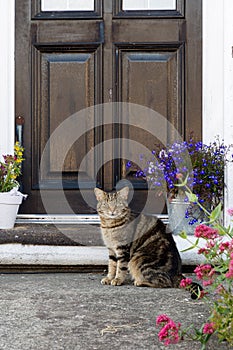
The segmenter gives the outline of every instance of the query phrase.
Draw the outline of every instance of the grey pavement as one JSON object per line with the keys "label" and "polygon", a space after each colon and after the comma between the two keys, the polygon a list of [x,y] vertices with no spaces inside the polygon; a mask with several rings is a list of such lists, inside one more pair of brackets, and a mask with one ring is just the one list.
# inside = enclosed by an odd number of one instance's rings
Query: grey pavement
{"label": "grey pavement", "polygon": [[[0,274],[1,285],[0,304],[0,349],[15,350],[62,350],[81,350],[107,349],[114,350],[135,349],[168,349],[197,350],[201,349],[200,343],[189,340],[185,340],[176,345],[172,345],[168,348],[157,340],[158,330],[155,325],[157,315],[166,313],[177,322],[181,322],[184,327],[194,323],[198,328],[205,321],[209,310],[203,301],[191,301],[188,292],[178,289],[163,289],[141,288],[133,286],[130,281],[123,286],[117,287],[100,285],[102,274],[86,273],[47,273],[43,274]],[[231,348],[225,344],[219,345],[215,338],[207,349],[226,350]]]}

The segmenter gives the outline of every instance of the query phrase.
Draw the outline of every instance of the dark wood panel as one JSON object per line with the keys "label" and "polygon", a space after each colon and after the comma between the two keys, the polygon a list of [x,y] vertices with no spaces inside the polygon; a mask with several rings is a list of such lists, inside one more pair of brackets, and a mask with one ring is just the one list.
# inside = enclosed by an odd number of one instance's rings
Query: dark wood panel
{"label": "dark wood panel", "polygon": [[149,52],[144,51],[128,52],[120,51],[120,64],[121,66],[119,70],[122,74],[121,79],[122,83],[121,100],[125,102],[138,103],[136,104],[144,105],[156,111],[168,119],[181,132],[178,117],[183,115],[180,102],[182,94],[181,83],[179,86],[178,81],[182,81],[182,73],[180,67],[182,67],[182,57],[179,49],[173,52],[159,51],[161,50]]}
{"label": "dark wood panel", "polygon": [[[165,130],[158,130],[157,135],[161,134],[165,135],[167,142],[175,141],[174,128],[179,131],[180,135],[184,133],[184,68],[184,52],[183,45],[178,44],[172,45],[167,44],[167,47],[160,47],[159,45],[149,46],[144,45],[140,49],[140,45],[131,46],[131,50],[120,47],[116,47],[116,71],[117,89],[116,94],[119,100],[136,104],[147,107],[158,113],[156,116],[160,116],[168,121],[167,126],[163,123]],[[141,144],[151,150],[162,141],[149,132],[151,120],[145,117],[143,121],[144,129],[130,125],[130,126],[125,125],[120,128],[121,135],[125,140],[120,142],[119,148],[123,155],[125,147],[133,160],[137,154],[139,162],[139,156],[142,150]],[[126,160],[122,160],[118,165],[120,172],[119,177],[127,177]],[[146,184],[133,178],[131,179],[137,188],[144,188]],[[137,144],[131,142],[126,140],[136,140]],[[125,122],[126,116],[123,117]],[[170,125],[174,126],[171,129]]]}
{"label": "dark wood panel", "polygon": [[[146,51],[146,45],[142,48],[138,45],[134,45],[131,50],[128,49],[116,48],[116,71],[117,89],[116,94],[121,101],[134,103],[146,106],[159,113],[169,121],[181,134],[183,133],[184,117],[184,76],[183,72],[184,62],[184,54],[183,45],[177,44],[177,48],[168,44],[166,48],[162,48],[159,46],[150,47]],[[136,139],[141,139],[139,134]]]}
{"label": "dark wood panel", "polygon": [[37,22],[32,24],[32,28],[33,38],[34,43],[38,42],[43,43],[65,43],[63,44],[72,43],[87,43],[85,44],[97,42],[98,43],[103,42],[103,26],[101,20],[95,21],[84,21],[86,20],[78,22],[76,21],[71,21],[65,23],[61,21],[50,21],[49,24],[45,21]]}
{"label": "dark wood panel", "polygon": [[157,21],[149,19],[131,19],[130,21],[117,19],[113,20],[112,34],[113,38],[113,42],[117,43],[157,43],[155,42],[162,43],[175,42],[183,40],[183,21],[179,20],[164,20],[162,19]]}
{"label": "dark wood panel", "polygon": [[[80,54],[62,55],[63,54],[56,55],[52,54],[48,58],[48,66],[49,96],[49,128],[51,134],[64,120],[76,112],[84,108],[86,108],[94,104],[94,53],[84,54]],[[80,164],[82,159],[93,144],[94,140],[92,139],[90,146],[87,142],[91,140],[84,137],[76,143],[75,146],[72,146],[65,160],[63,167],[63,172],[77,172],[77,168],[81,171],[87,171],[87,169],[79,169]],[[63,139],[55,141],[51,146],[50,151],[50,172],[54,172],[58,171],[57,166],[59,163],[59,156],[68,140]],[[93,117],[88,121],[86,119],[87,128],[94,125]]]}
{"label": "dark wood panel", "polygon": [[[37,47],[33,46],[32,63],[34,68],[33,72],[32,87],[34,99],[33,120],[34,127],[33,140],[33,187],[38,188],[40,160],[42,154],[45,146],[51,135],[56,129],[62,123],[74,114],[98,102],[97,100],[98,94],[95,94],[95,87],[101,90],[101,84],[99,79],[99,75],[101,59],[101,47],[95,47],[83,49],[76,46],[70,53],[66,46],[44,46],[38,43]],[[94,142],[97,137],[94,131],[95,120],[95,116],[90,113],[85,117],[85,130],[90,130],[69,146],[69,150],[63,164],[62,173],[64,188],[78,188],[77,179],[78,173],[86,184],[89,181],[93,182],[94,168],[94,158],[89,157],[80,167],[81,162],[90,149],[94,147]],[[56,187],[56,177],[60,178],[61,166],[60,158],[63,151],[69,141],[67,137],[67,130],[64,130],[64,137],[53,140],[49,148],[46,166],[41,169],[41,176],[40,180],[44,187]]]}

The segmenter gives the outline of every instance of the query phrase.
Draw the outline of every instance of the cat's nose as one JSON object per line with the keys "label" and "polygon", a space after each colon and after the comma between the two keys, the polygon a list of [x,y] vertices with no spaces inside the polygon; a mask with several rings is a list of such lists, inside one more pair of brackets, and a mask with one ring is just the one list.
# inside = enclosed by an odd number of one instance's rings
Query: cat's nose
{"label": "cat's nose", "polygon": [[110,206],[109,208],[112,216],[113,215],[114,215],[115,210],[115,206]]}

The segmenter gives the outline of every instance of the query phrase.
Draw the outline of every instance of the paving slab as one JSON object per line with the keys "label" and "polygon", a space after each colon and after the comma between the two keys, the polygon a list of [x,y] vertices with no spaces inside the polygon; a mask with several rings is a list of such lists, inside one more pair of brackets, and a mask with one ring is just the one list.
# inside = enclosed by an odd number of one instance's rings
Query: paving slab
{"label": "paving slab", "polygon": [[[45,274],[0,274],[1,291],[0,298],[0,350],[6,350],[99,350],[118,350],[169,349],[162,344],[158,341],[157,335],[158,331],[155,326],[156,316],[162,313],[167,314],[177,322],[181,322],[185,326],[192,324],[199,326],[206,321],[208,314],[208,309],[204,301],[192,301],[188,292],[178,289],[164,289],[142,288],[133,286],[129,279],[125,285],[118,287],[104,286],[99,283],[104,274],[84,273],[47,273]],[[201,349],[200,343],[189,340],[185,340],[178,344],[172,345],[170,349],[194,350]],[[208,350],[228,350],[231,348],[226,344],[219,345],[215,338],[209,345]]]}

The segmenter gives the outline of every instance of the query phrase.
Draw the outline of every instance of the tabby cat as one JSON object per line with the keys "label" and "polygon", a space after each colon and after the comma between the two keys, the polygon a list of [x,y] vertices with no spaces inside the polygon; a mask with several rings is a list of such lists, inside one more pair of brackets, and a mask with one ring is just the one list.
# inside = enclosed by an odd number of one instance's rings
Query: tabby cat
{"label": "tabby cat", "polygon": [[[101,283],[118,286],[123,284],[129,270],[135,286],[145,286],[157,288],[175,287],[179,287],[180,282],[183,277],[181,271],[181,259],[171,232],[167,232],[166,227],[161,220],[153,216],[147,216],[143,214],[137,215],[131,212],[127,202],[129,190],[128,186],[116,192],[107,193],[96,187],[94,191],[98,202],[97,209],[101,222],[101,228],[103,240],[109,251],[109,255],[108,276],[102,279]],[[191,291],[192,298],[196,298],[201,289],[198,284],[194,283],[187,288]]]}

